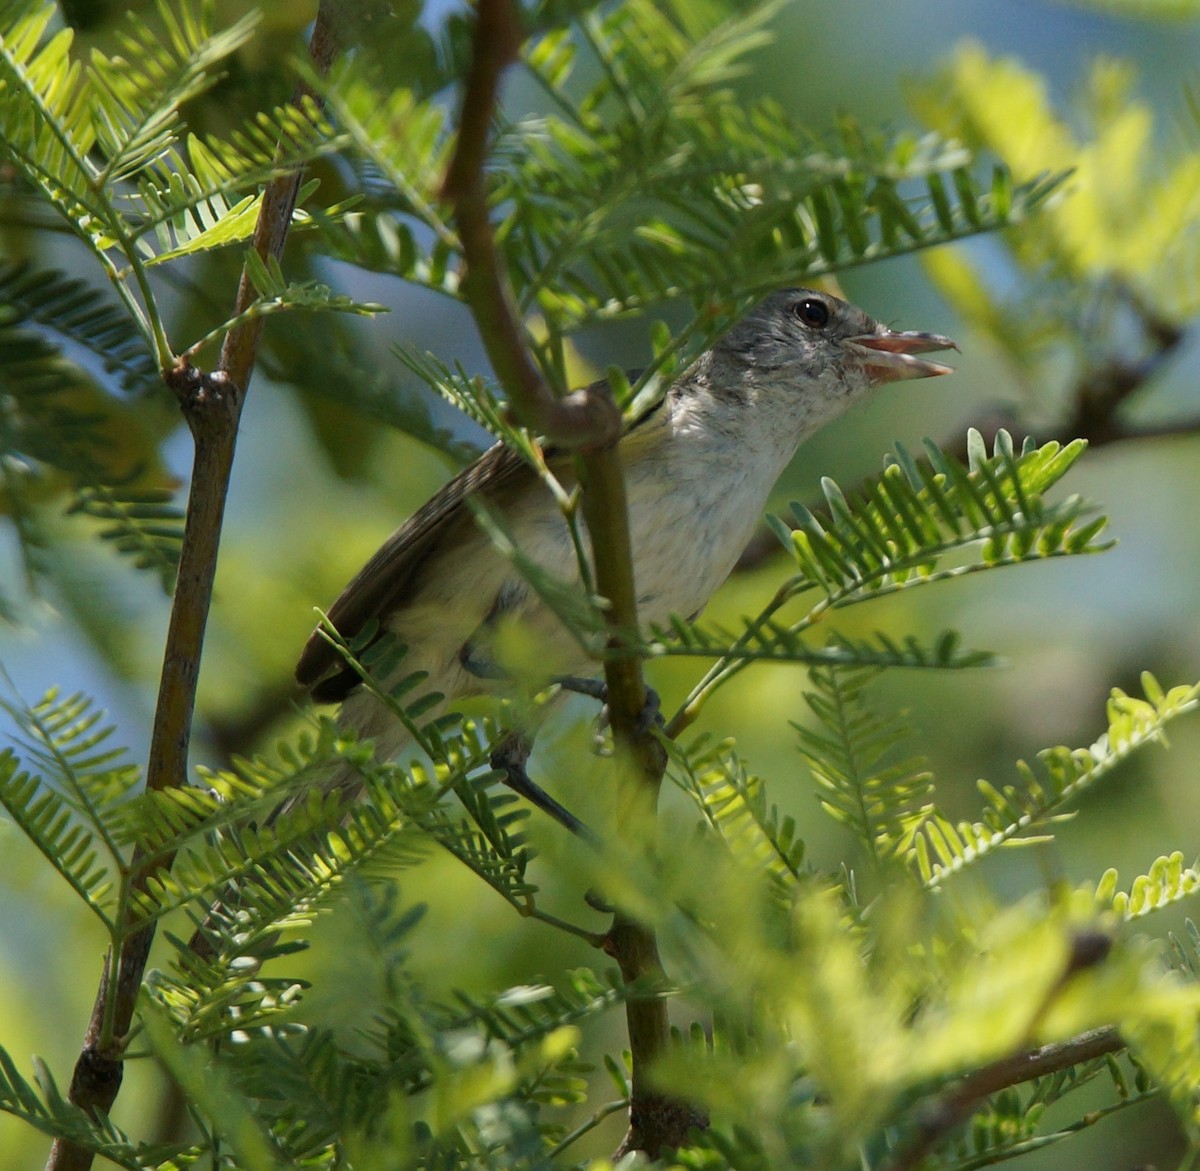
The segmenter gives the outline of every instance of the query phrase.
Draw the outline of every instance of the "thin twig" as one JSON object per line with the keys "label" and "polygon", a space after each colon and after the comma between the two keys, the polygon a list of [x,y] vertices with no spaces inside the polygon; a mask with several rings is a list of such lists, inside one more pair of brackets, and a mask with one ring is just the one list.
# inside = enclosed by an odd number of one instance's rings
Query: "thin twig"
{"label": "thin twig", "polygon": [[966,1120],[978,1104],[991,1095],[1039,1077],[1058,1072],[1123,1049],[1125,1045],[1115,1027],[1105,1027],[1083,1033],[1067,1041],[1043,1046],[1003,1058],[966,1076],[922,1110],[918,1132],[887,1166],[886,1171],[912,1171],[936,1143]]}
{"label": "thin twig", "polygon": [[[196,445],[180,561],[171,610],[146,773],[147,790],[157,791],[184,786],[200,663],[239,420],[262,329],[262,320],[249,320],[227,334],[218,370],[210,375],[183,364],[163,375],[177,399]],[[123,1078],[124,1047],[155,931],[152,923],[117,939],[115,968],[112,954],[106,959],[100,987],[71,1082],[69,1101],[90,1113],[109,1114]],[[273,179],[264,193],[253,245],[261,257],[275,259],[281,254],[297,197],[301,174],[297,171]],[[157,854],[152,862],[136,851],[129,868],[123,907],[173,862],[173,854]],[[318,72],[327,72],[334,50],[333,30],[325,2],[321,4],[310,43],[310,57]],[[94,1159],[90,1150],[56,1138],[46,1164],[46,1171],[88,1171]],[[255,294],[244,272],[234,312],[241,313]]]}
{"label": "thin twig", "polygon": [[[279,259],[291,224],[303,172],[298,168],[274,179],[265,189],[253,240],[253,248],[262,259]],[[230,330],[223,343],[219,367],[243,392],[248,385],[265,322],[261,319],[251,319]],[[337,7],[335,0],[321,0],[309,44],[309,59],[318,76],[326,75],[338,50],[332,11]],[[235,302],[234,316],[244,313],[255,300],[257,293],[247,271],[243,269]],[[302,81],[297,85],[293,100],[298,105],[315,96],[311,87]]]}
{"label": "thin twig", "polygon": [[625,1100],[616,1100],[605,1105],[594,1112],[591,1117],[570,1132],[545,1154],[546,1161],[550,1162],[562,1154],[581,1138],[593,1130],[611,1115],[627,1108],[628,1104]]}

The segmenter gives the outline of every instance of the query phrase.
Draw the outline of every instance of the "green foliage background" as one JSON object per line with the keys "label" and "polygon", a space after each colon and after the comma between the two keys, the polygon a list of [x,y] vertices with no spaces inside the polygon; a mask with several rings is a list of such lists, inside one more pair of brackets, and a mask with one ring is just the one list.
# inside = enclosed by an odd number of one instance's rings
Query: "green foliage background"
{"label": "green foliage background", "polygon": [[[1198,128],[1182,87],[1194,78],[1137,66],[1200,43],[1190,6],[1121,5],[1117,16],[1030,2],[1020,12],[1073,67],[1050,77],[995,59],[1002,50],[1045,53],[985,4],[966,28],[983,40],[956,48],[960,30],[942,5],[819,6],[794,1],[772,14],[752,72],[729,81],[743,99],[770,94],[794,119],[851,140],[861,132],[835,112],[848,109],[865,124],[926,125],[1005,161],[1019,183],[1074,167],[1057,200],[1010,234],[847,272],[846,293],[878,316],[956,336],[965,350],[955,379],[902,385],[807,447],[777,492],[780,512],[792,498],[818,504],[822,474],[848,487],[874,473],[896,438],[915,451],[926,434],[949,445],[1006,409],[1040,438],[1070,438],[1078,385],[1115,362],[1143,360],[1147,319],[1187,325],[1197,309]],[[249,401],[202,682],[201,729],[192,759],[220,764],[299,728],[289,671],[313,617],[386,533],[428,495],[480,432],[435,400],[388,350],[393,341],[479,372],[484,364],[462,307],[384,276],[409,245],[372,234],[369,200],[360,219],[329,229],[325,245],[361,268],[320,259],[299,233],[284,286],[262,273],[264,295],[329,302],[325,289],[393,307],[388,317],[279,315]],[[867,685],[876,710],[904,707],[935,773],[946,819],[979,817],[973,780],[1016,781],[1013,762],[1051,744],[1091,744],[1105,727],[1104,703],[1112,684],[1140,694],[1143,669],[1172,685],[1197,678],[1197,543],[1189,489],[1199,476],[1194,433],[1095,446],[1072,471],[1067,488],[1103,502],[1120,545],[1102,557],[1066,559],[903,594],[838,624],[846,640],[950,629],[1004,657],[997,671],[894,673]],[[0,599],[18,623],[0,632],[13,691],[32,703],[54,682],[101,696],[123,744],[143,745],[167,609],[159,583],[171,573],[179,479],[188,463],[175,412],[162,394],[136,398],[154,378],[154,361],[114,340],[118,369],[69,385],[77,407],[97,421],[62,452],[38,453],[48,473],[31,491],[7,490]],[[287,964],[313,982],[308,1012],[351,1037],[399,980],[478,997],[598,961],[593,949],[538,922],[522,922],[453,857],[433,852],[418,869],[403,869],[395,898],[355,885],[338,914],[314,925],[314,947]],[[0,1041],[19,1063],[37,1051],[64,1084],[93,994],[105,937],[11,823],[1,824]],[[1158,855],[1196,856],[1195,725],[1181,720],[1172,730],[1173,753],[1142,753],[1101,785],[1050,843],[998,855],[988,877],[1007,897],[1096,878],[1107,866],[1142,875]],[[751,669],[706,708],[701,728],[735,732],[750,775],[772,778],[771,795],[816,866],[835,868],[850,850],[866,885],[887,883],[814,797],[854,824],[803,763],[814,720],[801,692],[823,693],[795,665]],[[45,344],[75,345],[63,299],[96,284],[83,249],[8,197],[0,223],[2,327],[54,322]],[[226,81],[187,106],[192,130],[227,137],[249,113],[283,100],[285,64],[306,9],[264,5],[258,33],[235,55]],[[578,383],[611,365],[643,366],[655,342],[654,315],[679,330],[688,314],[669,305],[643,319],[591,312],[550,281],[526,306],[568,323],[559,358],[564,381]],[[408,182],[414,202],[440,175],[436,109],[355,107],[350,86],[332,118],[349,139],[375,140],[376,118],[400,127],[393,157],[372,157],[365,178]],[[165,300],[171,337],[203,337],[224,315],[242,253],[195,247]],[[1168,1163],[1183,1141],[1162,1104],[1145,1104],[1097,1127],[1104,1150],[1055,1146],[1045,1159],[1116,1168],[1146,1157],[1151,1132],[1166,1133],[1154,1157]],[[358,38],[420,93],[440,81],[433,42],[412,33],[416,8],[362,6]],[[605,797],[585,776],[586,707],[556,717],[562,735],[541,752],[537,775],[589,821],[603,820]],[[1123,409],[1122,424],[1150,429],[1192,420],[1196,363],[1184,346]],[[681,192],[680,204],[639,237],[668,266],[706,244],[704,226],[687,221],[687,185],[671,170],[638,193],[651,206]],[[534,819],[527,828],[554,880],[542,905],[573,917],[590,876],[556,828]],[[736,576],[705,617],[729,629],[768,600],[782,574],[777,560]],[[549,149],[541,171],[531,165],[511,205],[572,198],[571,181],[603,189],[603,174],[567,174]],[[156,1079],[135,1062],[115,1121],[152,1118],[160,1139],[175,1133]],[[664,831],[682,875],[713,860],[689,849],[697,810],[683,792],[668,794]],[[102,5],[71,5],[81,41],[112,52],[121,20]],[[701,669],[682,656],[652,664],[650,674],[671,712]],[[846,1044],[863,1045],[862,1068],[887,1083],[879,1020],[847,1024]],[[0,1116],[0,1149],[14,1166],[34,1164],[44,1140]],[[337,165],[318,160],[319,207],[336,207],[353,183]],[[60,267],[81,283],[48,295],[28,282],[24,265]],[[550,98],[516,79],[505,98],[513,115],[543,108]],[[871,1079],[838,1100],[867,1127]],[[815,938],[836,938],[817,899],[804,910]],[[197,1093],[199,1075],[181,1052],[172,1072]],[[1164,911],[1152,925],[1156,937],[1181,927],[1181,912]],[[187,249],[206,228],[199,219],[166,246]],[[628,219],[610,225],[618,275]],[[617,1121],[591,1139],[596,1155],[613,1148]],[[1181,892],[1191,880],[1162,866],[1156,880]],[[622,1041],[589,1036],[588,1060]],[[1089,64],[1095,52],[1122,53],[1129,64]],[[683,767],[704,793],[703,758]],[[1106,991],[1111,1000],[1144,993],[1134,983]],[[1180,23],[1139,23],[1160,7]],[[834,955],[830,972],[853,972],[850,956]],[[1000,1042],[980,1025],[979,1053]],[[135,576],[114,548],[151,571]],[[124,525],[125,541],[91,539]],[[420,923],[405,916],[417,902],[429,905]],[[627,305],[655,291],[629,287]],[[388,860],[399,871],[411,841]],[[607,994],[581,981],[578,997]],[[829,254],[832,269],[855,257]]]}

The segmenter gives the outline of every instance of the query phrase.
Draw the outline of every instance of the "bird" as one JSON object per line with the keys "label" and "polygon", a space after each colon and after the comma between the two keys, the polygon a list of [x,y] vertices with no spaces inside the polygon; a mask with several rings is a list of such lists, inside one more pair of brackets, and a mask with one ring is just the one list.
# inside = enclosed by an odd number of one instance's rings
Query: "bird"
{"label": "bird", "polygon": [[[676,615],[693,620],[726,579],[754,531],[776,482],[804,441],[884,383],[949,374],[953,368],[921,355],[959,347],[943,334],[891,330],[857,307],[824,291],[790,287],[767,295],[683,370],[652,409],[625,429],[618,446],[625,482],[638,616],[641,624],[664,626]],[[346,586],[302,650],[295,675],[317,703],[341,703],[336,723],[342,730],[373,742],[377,759],[392,759],[404,748],[410,734],[330,640],[329,626],[345,641],[373,628],[393,635],[408,649],[393,677],[377,681],[385,688],[416,669],[426,673],[423,687],[444,697],[431,716],[462,699],[496,689],[506,676],[499,633],[513,621],[545,667],[545,683],[595,674],[599,668],[539,593],[479,525],[473,501],[484,503],[501,522],[516,548],[543,572],[563,582],[579,581],[576,547],[554,494],[520,453],[499,442],[460,472],[391,535]],[[351,765],[339,765],[319,782],[323,789],[354,796],[363,783]],[[575,485],[570,454],[546,449],[546,463],[568,491]],[[575,830],[579,823],[548,797],[544,809]],[[512,785],[539,805],[544,793]]]}

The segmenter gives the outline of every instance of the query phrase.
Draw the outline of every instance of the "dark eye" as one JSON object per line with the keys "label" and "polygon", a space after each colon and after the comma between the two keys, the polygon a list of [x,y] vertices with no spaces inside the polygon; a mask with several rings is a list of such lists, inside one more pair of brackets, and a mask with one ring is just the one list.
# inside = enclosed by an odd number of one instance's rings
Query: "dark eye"
{"label": "dark eye", "polygon": [[820,299],[809,297],[793,303],[791,310],[798,320],[807,326],[816,329],[824,328],[828,324],[830,317],[830,311],[826,303]]}

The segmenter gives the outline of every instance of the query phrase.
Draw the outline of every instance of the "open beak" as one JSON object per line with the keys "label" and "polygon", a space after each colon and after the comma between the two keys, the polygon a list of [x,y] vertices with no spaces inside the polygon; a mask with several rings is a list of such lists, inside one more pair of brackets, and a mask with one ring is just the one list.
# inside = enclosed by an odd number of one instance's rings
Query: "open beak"
{"label": "open beak", "polygon": [[897,332],[885,329],[882,333],[864,334],[847,339],[845,344],[850,353],[860,360],[873,385],[894,381],[950,374],[954,369],[944,364],[914,356],[926,352],[949,349],[959,350],[957,344],[946,336],[922,332]]}

